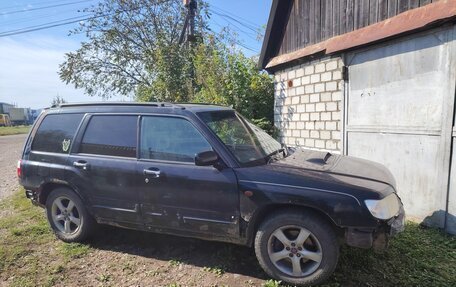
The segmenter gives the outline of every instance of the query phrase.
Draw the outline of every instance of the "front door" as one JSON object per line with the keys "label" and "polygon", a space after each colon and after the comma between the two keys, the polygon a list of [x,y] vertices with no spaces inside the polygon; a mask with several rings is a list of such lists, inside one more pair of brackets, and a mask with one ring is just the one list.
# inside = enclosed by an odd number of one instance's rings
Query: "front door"
{"label": "front door", "polygon": [[140,192],[142,204],[142,213],[147,226],[174,229],[197,234],[210,234],[226,236],[237,236],[239,232],[238,217],[238,205],[239,206],[236,177],[231,168],[218,169],[212,166],[195,166],[194,161],[195,153],[212,150],[211,146],[198,129],[188,120],[182,117],[160,116],[144,116],[141,120],[140,151],[140,159],[138,165],[138,175],[142,178]]}
{"label": "front door", "polygon": [[138,116],[124,115],[93,115],[85,121],[84,126],[88,126],[84,132],[78,136],[80,144],[76,145],[69,158],[69,168],[67,172],[67,180],[76,185],[77,189],[84,193],[90,202],[91,208],[98,219],[104,221],[121,223],[132,223],[141,224],[139,209],[137,188],[136,167],[137,126]]}

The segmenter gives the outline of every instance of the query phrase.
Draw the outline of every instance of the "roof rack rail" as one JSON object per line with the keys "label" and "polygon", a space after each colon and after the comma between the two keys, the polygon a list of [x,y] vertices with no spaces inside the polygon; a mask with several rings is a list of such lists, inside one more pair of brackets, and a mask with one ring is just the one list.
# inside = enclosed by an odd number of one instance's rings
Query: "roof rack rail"
{"label": "roof rack rail", "polygon": [[68,107],[89,106],[142,106],[163,107],[176,107],[183,108],[180,106],[175,104],[164,102],[86,102],[82,103],[64,103],[50,106],[52,107],[50,108]]}

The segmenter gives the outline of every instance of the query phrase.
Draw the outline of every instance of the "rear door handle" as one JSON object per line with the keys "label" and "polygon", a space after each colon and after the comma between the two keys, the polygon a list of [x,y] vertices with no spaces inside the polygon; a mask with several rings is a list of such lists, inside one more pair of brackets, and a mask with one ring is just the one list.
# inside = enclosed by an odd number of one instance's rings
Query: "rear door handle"
{"label": "rear door handle", "polygon": [[77,168],[84,169],[82,170],[87,170],[89,165],[88,164],[86,161],[75,161],[74,163],[73,161],[73,166]]}
{"label": "rear door handle", "polygon": [[153,178],[159,178],[161,174],[161,171],[157,169],[144,169],[144,171],[143,171],[145,175],[149,175]]}

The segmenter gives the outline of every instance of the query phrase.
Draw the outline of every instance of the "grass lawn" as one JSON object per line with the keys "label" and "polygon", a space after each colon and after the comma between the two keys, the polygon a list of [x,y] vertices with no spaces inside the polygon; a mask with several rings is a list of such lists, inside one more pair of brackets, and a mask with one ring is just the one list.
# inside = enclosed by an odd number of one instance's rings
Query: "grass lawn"
{"label": "grass lawn", "polygon": [[0,136],[10,135],[19,134],[24,134],[28,133],[31,127],[32,126],[13,126],[11,127],[0,127]]}
{"label": "grass lawn", "polygon": [[[139,286],[280,286],[280,282],[269,280],[261,270],[251,249],[235,245],[219,243],[110,228],[100,228],[99,234],[87,244],[67,244],[56,240],[49,228],[42,209],[34,206],[20,192],[12,197],[0,202],[0,282],[10,286]],[[406,231],[393,240],[389,250],[380,254],[365,250],[343,247],[338,267],[335,273],[325,286],[456,286],[456,237],[444,234],[438,230],[423,228],[413,223],[408,223]]]}

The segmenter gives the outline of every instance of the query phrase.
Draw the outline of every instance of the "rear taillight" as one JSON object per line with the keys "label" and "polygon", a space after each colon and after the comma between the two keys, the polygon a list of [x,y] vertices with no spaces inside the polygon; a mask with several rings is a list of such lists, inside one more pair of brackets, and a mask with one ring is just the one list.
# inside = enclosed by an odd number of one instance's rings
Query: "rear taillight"
{"label": "rear taillight", "polygon": [[22,165],[22,160],[18,160],[17,167],[17,174],[18,178],[21,178],[22,174],[21,163]]}

